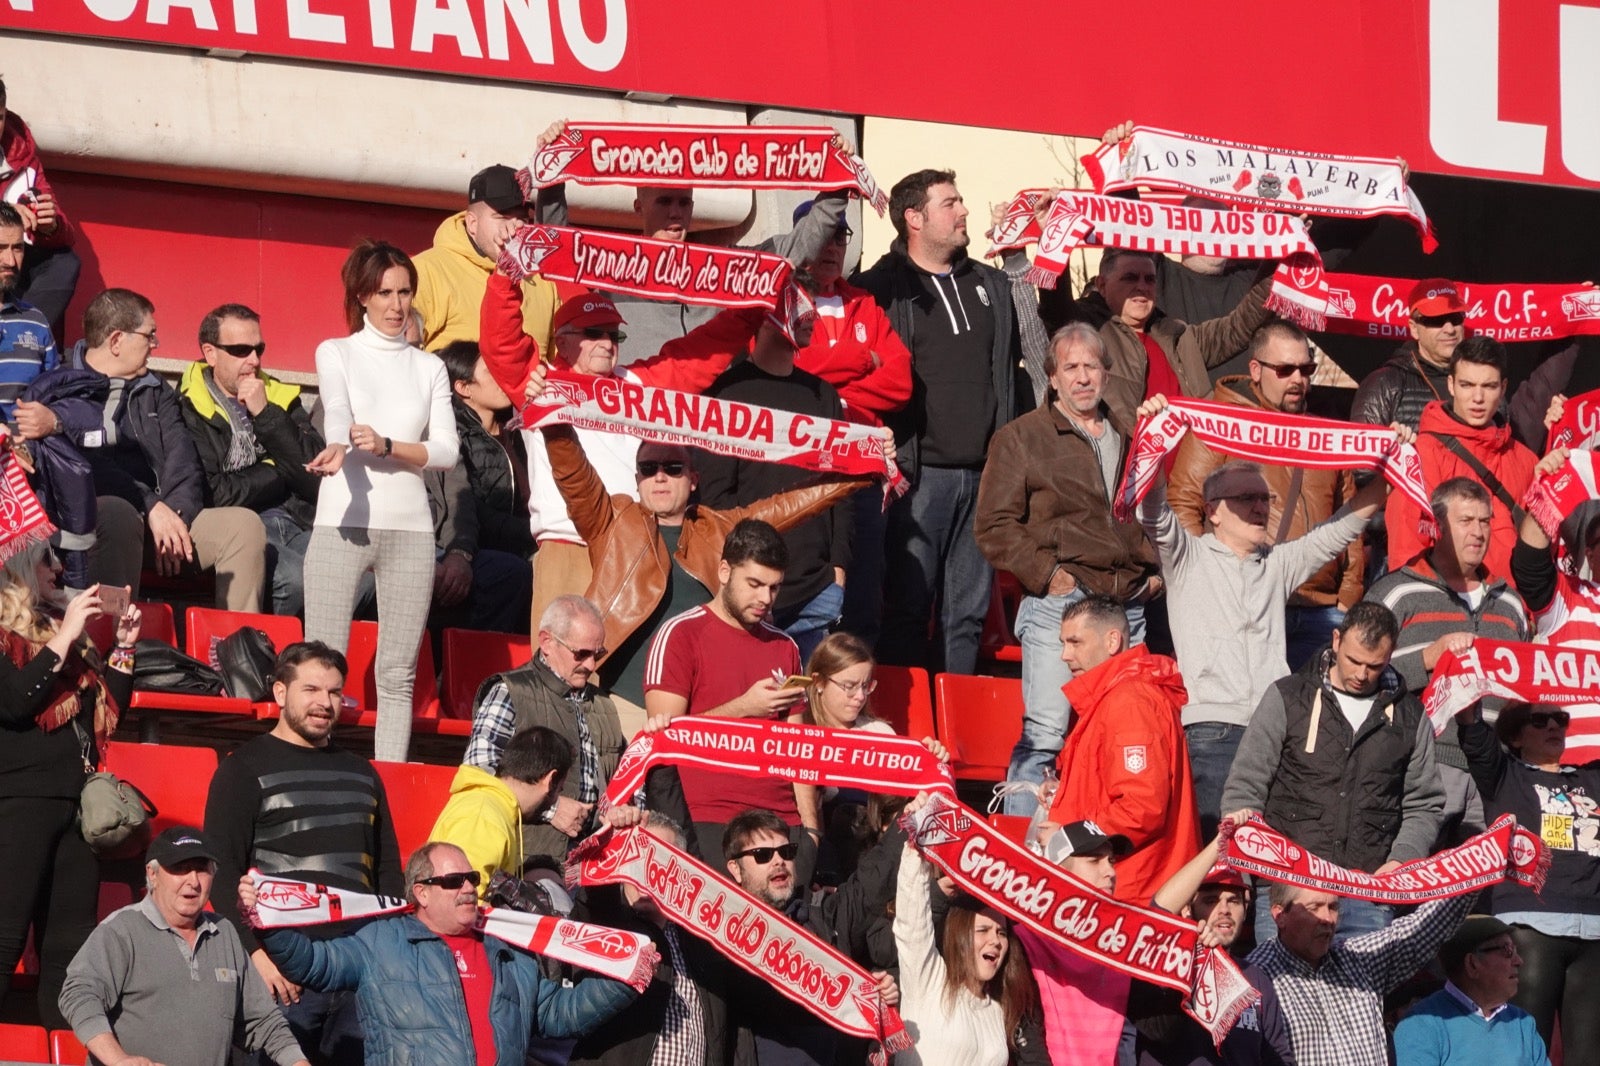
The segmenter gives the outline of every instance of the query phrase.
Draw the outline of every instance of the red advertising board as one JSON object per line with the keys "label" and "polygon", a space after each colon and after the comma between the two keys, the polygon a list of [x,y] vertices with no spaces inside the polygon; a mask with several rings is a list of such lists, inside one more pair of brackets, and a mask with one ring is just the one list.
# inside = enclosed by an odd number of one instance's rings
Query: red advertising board
{"label": "red advertising board", "polygon": [[800,6],[729,0],[106,0],[0,0],[0,25],[27,30],[462,75],[1058,133],[1093,134],[1125,118],[1161,127],[1269,145],[1350,154],[1405,156],[1416,170],[1582,187],[1600,184],[1600,0],[1236,0],[1227,6],[1139,0],[1115,4],[1039,0],[1010,7],[979,8],[887,0],[819,0]]}

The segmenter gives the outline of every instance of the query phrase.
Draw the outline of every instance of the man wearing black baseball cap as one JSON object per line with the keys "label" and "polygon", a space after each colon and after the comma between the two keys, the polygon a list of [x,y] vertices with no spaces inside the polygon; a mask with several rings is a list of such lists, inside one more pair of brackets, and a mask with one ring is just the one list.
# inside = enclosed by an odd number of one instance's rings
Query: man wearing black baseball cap
{"label": "man wearing black baseball cap", "polygon": [[97,1063],[160,1062],[169,1066],[214,1066],[227,1061],[237,1026],[248,1051],[262,1050],[281,1066],[304,1066],[306,1059],[232,927],[206,910],[216,866],[212,850],[196,827],[178,826],[165,829],[149,846],[146,865],[147,895],[139,903],[117,910],[97,927],[69,966],[60,999],[61,1012]]}
{"label": "man wearing black baseball cap", "polygon": [[[513,168],[499,164],[486,167],[473,175],[468,186],[467,207],[441,222],[431,247],[412,257],[418,276],[413,308],[423,317],[422,348],[436,352],[454,340],[480,341],[480,309],[489,276],[508,239],[529,220],[532,208]],[[554,283],[534,275],[521,281],[524,330],[537,341],[541,353],[549,350],[552,317],[559,301]]]}

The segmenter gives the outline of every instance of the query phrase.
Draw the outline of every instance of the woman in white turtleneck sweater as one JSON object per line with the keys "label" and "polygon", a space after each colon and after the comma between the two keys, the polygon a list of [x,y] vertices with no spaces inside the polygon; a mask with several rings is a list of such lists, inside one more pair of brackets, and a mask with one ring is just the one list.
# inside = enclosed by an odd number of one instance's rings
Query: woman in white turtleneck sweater
{"label": "woman in white turtleneck sweater", "polygon": [[327,446],[307,467],[328,479],[320,488],[314,528],[305,560],[306,635],[345,651],[361,575],[373,571],[380,608],[375,670],[378,695],[375,758],[387,761],[406,761],[409,745],[415,665],[432,595],[435,563],[434,524],[421,471],[454,467],[458,456],[458,441],[446,370],[438,358],[411,345],[405,338],[416,281],[416,269],[402,250],[381,242],[365,241],[352,252],[341,270],[351,336],[323,341],[315,353]]}

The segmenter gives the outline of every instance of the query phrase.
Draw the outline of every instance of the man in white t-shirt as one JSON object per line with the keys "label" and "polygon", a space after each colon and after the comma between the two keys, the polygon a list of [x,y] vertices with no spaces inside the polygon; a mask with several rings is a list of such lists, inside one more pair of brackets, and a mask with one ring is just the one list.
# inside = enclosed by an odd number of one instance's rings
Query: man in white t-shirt
{"label": "man in white t-shirt", "polygon": [[[1400,632],[1394,614],[1381,604],[1365,601],[1355,605],[1333,631],[1331,644],[1298,671],[1269,687],[1246,729],[1225,786],[1221,805],[1226,819],[1241,811],[1259,812],[1270,825],[1321,858],[1350,869],[1381,873],[1430,854],[1441,823],[1446,798],[1435,758],[1432,726],[1416,694],[1410,692],[1389,662]],[[1354,935],[1382,928],[1393,918],[1390,907],[1346,898],[1341,905],[1339,934]],[[1258,941],[1272,936],[1270,919],[1258,923]]]}

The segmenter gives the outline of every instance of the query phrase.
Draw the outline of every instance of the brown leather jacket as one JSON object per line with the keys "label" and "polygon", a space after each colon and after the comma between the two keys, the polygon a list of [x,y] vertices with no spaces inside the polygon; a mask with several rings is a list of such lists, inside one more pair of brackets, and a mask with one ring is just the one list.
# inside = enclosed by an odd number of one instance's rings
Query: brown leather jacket
{"label": "brown leather jacket", "polygon": [[[1354,495],[1356,488],[1351,470],[1321,470],[1260,463],[1273,497],[1267,524],[1274,544],[1300,537],[1329,518]],[[1178,446],[1169,478],[1168,503],[1184,528],[1197,537],[1205,532],[1203,484],[1207,476],[1230,458],[1211,449],[1192,436],[1186,436]],[[1363,595],[1364,546],[1359,536],[1347,549],[1304,584],[1288,600],[1291,606],[1353,606]],[[1266,407],[1248,374],[1220,379],[1210,399],[1255,408]]]}
{"label": "brown leather jacket", "polygon": [[[586,595],[602,612],[607,648],[619,648],[657,606],[665,594],[671,565],[654,516],[629,495],[610,495],[586,457],[574,433],[566,426],[543,428],[554,480],[577,530],[586,542],[594,574]],[[873,480],[867,477],[827,477],[817,482],[763,499],[749,506],[722,510],[693,505],[685,516],[676,556],[679,565],[714,593],[718,586],[718,567],[726,534],[743,518],[761,519],[782,532],[821,512]]]}

